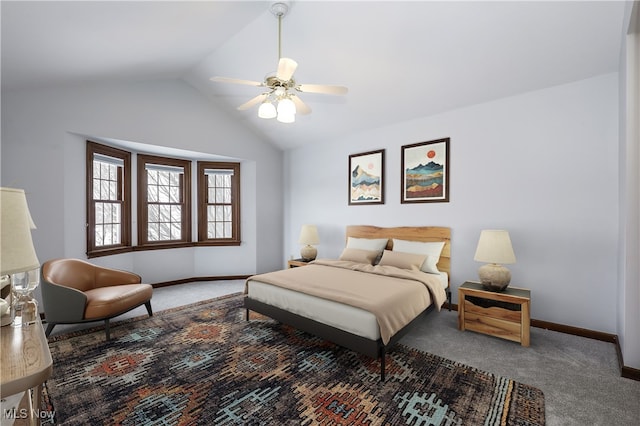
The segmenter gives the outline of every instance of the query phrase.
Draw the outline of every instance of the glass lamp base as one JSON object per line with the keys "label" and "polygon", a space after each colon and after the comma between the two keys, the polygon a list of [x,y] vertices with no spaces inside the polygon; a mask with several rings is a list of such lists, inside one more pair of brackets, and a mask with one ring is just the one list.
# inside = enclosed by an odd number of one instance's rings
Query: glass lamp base
{"label": "glass lamp base", "polygon": [[12,326],[19,327],[27,326],[38,321],[38,303],[34,298],[27,296],[23,296],[14,303],[12,311],[13,315],[13,319]]}

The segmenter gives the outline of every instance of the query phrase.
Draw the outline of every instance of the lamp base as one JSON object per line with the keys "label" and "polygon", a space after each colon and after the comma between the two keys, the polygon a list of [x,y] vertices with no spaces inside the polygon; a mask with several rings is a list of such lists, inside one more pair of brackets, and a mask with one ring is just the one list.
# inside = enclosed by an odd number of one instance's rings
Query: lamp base
{"label": "lamp base", "polygon": [[301,255],[302,259],[306,261],[310,261],[315,259],[317,255],[317,249],[311,245],[307,245],[301,248]]}
{"label": "lamp base", "polygon": [[478,274],[482,285],[488,290],[497,292],[502,291],[509,285],[511,278],[511,272],[505,267],[498,264],[487,264],[479,267]]}

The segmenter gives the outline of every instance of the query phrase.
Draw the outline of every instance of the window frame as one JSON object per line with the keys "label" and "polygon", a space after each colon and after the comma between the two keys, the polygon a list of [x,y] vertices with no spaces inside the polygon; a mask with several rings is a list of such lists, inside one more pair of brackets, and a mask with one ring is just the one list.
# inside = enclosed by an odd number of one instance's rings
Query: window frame
{"label": "window frame", "polygon": [[[197,161],[197,166],[198,174],[197,179],[198,201],[198,245],[217,246],[237,246],[241,244],[240,200],[240,184],[241,180],[240,169],[240,162]],[[208,202],[208,179],[205,173],[207,169],[233,170],[233,174],[231,178],[232,238],[208,238],[208,216],[207,214],[208,206],[217,204]]]}
{"label": "window frame", "polygon": [[[144,154],[137,154],[137,219],[138,243],[134,250],[147,250],[152,249],[182,247],[192,245],[191,217],[191,187],[192,183],[191,176],[191,160],[188,160]],[[172,167],[182,167],[184,172],[182,175],[181,187],[182,199],[180,203],[182,211],[181,220],[181,231],[182,235],[179,240],[161,241],[148,241],[148,211],[147,190],[148,186],[146,168],[147,164]]]}
{"label": "window frame", "polygon": [[[86,188],[86,256],[90,258],[127,252],[132,250],[131,231],[131,152],[86,140],[86,178],[85,182]],[[105,246],[96,246],[95,233],[96,226],[95,209],[95,201],[93,197],[94,161],[95,154],[118,159],[123,161],[122,172],[118,184],[121,195],[119,201],[121,206],[120,229],[121,243]]]}

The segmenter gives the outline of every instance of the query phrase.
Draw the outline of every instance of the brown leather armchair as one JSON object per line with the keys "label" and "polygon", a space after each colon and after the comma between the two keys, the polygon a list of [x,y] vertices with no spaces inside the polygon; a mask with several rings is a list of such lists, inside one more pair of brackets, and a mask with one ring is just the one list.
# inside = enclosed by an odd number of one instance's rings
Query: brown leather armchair
{"label": "brown leather armchair", "polygon": [[136,274],[119,270],[97,266],[79,259],[54,259],[44,263],[41,268],[41,288],[47,326],[46,333],[48,337],[56,324],[67,324],[97,321],[105,321],[106,340],[110,340],[109,320],[144,304],[149,315],[152,316],[151,300],[153,289],[150,284],[141,284],[141,277]]}

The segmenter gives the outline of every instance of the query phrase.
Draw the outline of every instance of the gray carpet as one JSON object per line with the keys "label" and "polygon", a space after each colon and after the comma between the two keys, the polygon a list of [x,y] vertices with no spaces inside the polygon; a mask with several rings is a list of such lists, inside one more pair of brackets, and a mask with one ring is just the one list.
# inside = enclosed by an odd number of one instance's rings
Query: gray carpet
{"label": "gray carpet", "polygon": [[[640,382],[620,377],[615,348],[613,344],[564,334],[536,328],[531,328],[531,347],[525,348],[516,343],[468,331],[462,332],[457,329],[457,312],[444,310],[427,315],[422,322],[401,340],[403,344],[470,365],[483,370],[537,387],[545,393],[547,425],[600,425],[637,426],[640,422]],[[155,289],[152,303],[154,312],[231,293],[240,292],[244,285],[243,281],[215,281],[180,285]],[[82,328],[75,326],[56,326],[53,335]],[[147,314],[143,306],[119,318],[133,317]]]}

